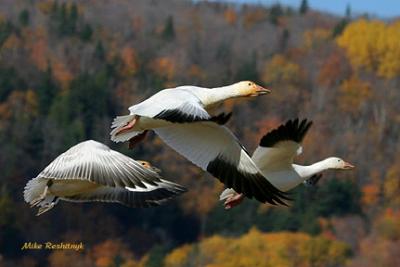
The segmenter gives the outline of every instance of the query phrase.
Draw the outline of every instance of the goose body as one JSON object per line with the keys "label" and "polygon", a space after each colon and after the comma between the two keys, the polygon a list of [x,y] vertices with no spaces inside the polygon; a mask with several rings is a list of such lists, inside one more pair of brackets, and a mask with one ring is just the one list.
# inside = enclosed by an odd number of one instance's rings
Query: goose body
{"label": "goose body", "polygon": [[226,127],[218,125],[219,120],[227,120],[222,116],[211,117],[207,110],[227,99],[238,97],[255,96],[267,93],[269,91],[251,82],[240,82],[232,85],[216,88],[206,88],[190,86],[183,86],[172,89],[165,89],[142,102],[129,108],[130,114],[122,117],[117,117],[112,125],[111,139],[116,142],[137,140],[137,135],[145,134],[147,130],[153,130],[165,143],[199,167],[216,177],[228,187],[231,187],[250,198],[254,198],[263,203],[267,202],[271,204],[285,204],[284,200],[288,199],[284,193],[274,187],[268,180],[264,179],[260,171],[234,135]]}
{"label": "goose body", "polygon": [[188,123],[198,121],[208,121],[212,116],[207,112],[223,101],[231,98],[255,96],[266,94],[269,90],[261,87],[252,82],[245,81],[226,86],[214,88],[209,88],[193,86],[182,86],[162,90],[145,100],[129,108],[130,115],[116,117],[112,123],[111,140],[118,142],[128,141],[136,136],[141,134],[145,131],[163,127],[178,123]]}
{"label": "goose body", "polygon": [[[259,169],[264,177],[273,185],[280,190],[284,192],[292,189],[311,178],[316,177],[322,172],[329,169],[350,169],[354,166],[336,157],[331,157],[307,166],[298,165],[293,163],[294,158],[302,153],[303,149],[301,143],[304,137],[312,124],[312,121],[302,120],[301,122],[297,119],[287,121],[286,123],[268,133],[260,140],[259,145],[252,155],[252,159]],[[220,200],[226,200],[226,207],[230,208],[243,198],[234,191],[228,187],[220,196]]]}
{"label": "goose body", "polygon": [[24,194],[25,201],[33,206],[39,206],[38,215],[51,209],[61,200],[75,202],[87,202],[92,201],[113,202],[132,207],[145,207],[156,206],[173,197],[187,191],[181,186],[161,178],[154,167],[151,167],[149,163],[142,161],[136,161],[96,141],[89,140],[75,145],[59,156],[52,162],[36,177],[30,180],[25,187]]}

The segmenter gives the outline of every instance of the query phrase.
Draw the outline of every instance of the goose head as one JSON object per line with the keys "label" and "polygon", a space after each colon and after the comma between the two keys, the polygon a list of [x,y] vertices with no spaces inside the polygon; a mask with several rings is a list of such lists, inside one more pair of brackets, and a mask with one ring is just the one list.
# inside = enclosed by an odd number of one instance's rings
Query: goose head
{"label": "goose head", "polygon": [[325,163],[329,169],[334,169],[347,170],[354,169],[352,168],[356,167],[340,158],[336,157],[330,157],[325,160]]}
{"label": "goose head", "polygon": [[153,166],[147,161],[139,160],[136,161],[139,162],[144,168],[149,169],[157,173],[161,173],[161,170],[160,169]]}
{"label": "goose head", "polygon": [[270,90],[258,85],[251,81],[242,81],[232,85],[232,86],[237,92],[240,96],[249,97],[249,96],[253,97],[267,94],[271,92]]}

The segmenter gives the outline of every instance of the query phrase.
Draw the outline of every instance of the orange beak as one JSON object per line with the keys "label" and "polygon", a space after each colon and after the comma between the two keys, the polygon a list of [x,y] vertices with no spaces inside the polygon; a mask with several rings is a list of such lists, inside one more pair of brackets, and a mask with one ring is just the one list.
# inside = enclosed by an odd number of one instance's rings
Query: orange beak
{"label": "orange beak", "polygon": [[343,169],[351,169],[355,168],[355,166],[347,162],[345,162],[344,165]]}
{"label": "orange beak", "polygon": [[266,94],[271,93],[271,90],[268,89],[260,86],[258,85],[256,85],[256,89],[254,95],[255,96],[265,95]]}

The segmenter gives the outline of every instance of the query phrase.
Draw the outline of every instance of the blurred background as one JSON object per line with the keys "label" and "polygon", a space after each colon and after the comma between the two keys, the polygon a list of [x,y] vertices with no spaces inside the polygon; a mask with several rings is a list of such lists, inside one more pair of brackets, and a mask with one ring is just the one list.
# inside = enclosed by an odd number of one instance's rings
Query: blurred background
{"label": "blurred background", "polygon": [[[252,266],[400,266],[400,84],[400,20],[386,10],[400,10],[392,1],[379,1],[382,9],[371,7],[365,0],[365,9],[356,1],[323,1],[327,6],[313,6],[314,1],[212,1],[148,0],[46,1],[0,0],[0,266],[95,266],[99,267]],[[271,208],[249,199],[233,210],[225,211],[217,199],[224,186],[165,145],[153,134],[131,152],[125,144],[114,145],[109,139],[110,123],[115,115],[127,113],[127,108],[162,89],[186,84],[213,87],[234,83],[240,80],[252,80],[273,90],[272,94],[254,99],[225,102],[222,110],[235,112],[228,126],[251,152],[256,147],[259,139],[268,131],[289,119],[298,117],[315,121],[304,141],[304,153],[296,162],[309,164],[329,156],[339,156],[357,166],[350,172],[327,172],[315,189],[302,186],[291,192],[295,200],[290,208]],[[87,139],[100,141],[136,159],[148,160],[163,170],[164,177],[188,187],[190,191],[165,206],[149,209],[131,209],[115,204],[76,204],[61,202],[52,210],[39,217],[23,200],[22,190],[27,181],[35,176],[56,156],[78,142]],[[47,242],[84,242],[85,251],[56,250],[20,251],[24,242]],[[358,3],[353,13],[352,2]]]}

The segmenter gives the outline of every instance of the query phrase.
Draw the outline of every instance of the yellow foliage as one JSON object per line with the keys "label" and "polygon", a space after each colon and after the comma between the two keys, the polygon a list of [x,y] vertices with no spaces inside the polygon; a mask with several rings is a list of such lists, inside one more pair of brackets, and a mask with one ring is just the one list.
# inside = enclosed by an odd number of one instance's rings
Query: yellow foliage
{"label": "yellow foliage", "polygon": [[192,251],[193,247],[190,245],[184,245],[180,247],[181,248],[175,250],[169,254],[168,255],[165,259],[165,267],[183,267],[188,260],[189,253]]}
{"label": "yellow foliage", "polygon": [[372,95],[371,89],[368,82],[363,81],[358,78],[354,76],[349,79],[343,82],[339,89],[341,94],[339,100],[339,106],[343,111],[355,114],[359,112],[362,106]]}
{"label": "yellow foliage", "polygon": [[400,207],[400,169],[399,162],[397,159],[388,170],[385,178],[383,187],[384,191],[384,196],[391,206]]}
{"label": "yellow foliage", "polygon": [[322,45],[327,43],[330,39],[331,35],[331,31],[327,29],[319,28],[315,28],[317,29],[308,30],[303,33],[304,46],[308,49],[314,49]]}
{"label": "yellow foliage", "polygon": [[262,77],[263,81],[267,84],[296,84],[299,80],[299,78],[302,74],[301,69],[299,65],[286,59],[283,55],[275,55],[266,65]]}
{"label": "yellow foliage", "polygon": [[19,38],[18,38],[16,34],[14,34],[14,33],[10,35],[3,44],[2,47],[4,49],[17,50],[15,49],[19,48],[21,43]]}
{"label": "yellow foliage", "polygon": [[374,71],[383,78],[392,78],[400,74],[400,61],[397,59],[400,58],[400,22],[394,22],[390,24],[385,24],[384,22],[376,20],[370,21],[364,19],[360,19],[351,23],[337,39],[337,44],[345,49],[352,65],[356,68],[363,68]]}
{"label": "yellow foliage", "polygon": [[166,267],[178,266],[193,266],[222,267],[245,267],[249,266],[268,267],[272,266],[276,267],[297,266],[309,267],[314,266],[335,266],[344,264],[348,256],[349,248],[343,243],[320,236],[312,237],[304,233],[292,233],[288,232],[270,233],[263,233],[254,228],[246,234],[238,238],[225,238],[217,235],[206,239],[195,245],[186,245],[171,252],[165,259]]}
{"label": "yellow foliage", "polygon": [[282,101],[286,101],[286,99],[296,99],[299,95],[299,90],[304,80],[304,73],[299,65],[289,60],[281,55],[276,55],[266,64],[262,73],[262,80],[267,86],[271,86],[275,92],[281,90],[285,92],[284,94],[281,93],[271,94],[272,99],[278,102]]}

